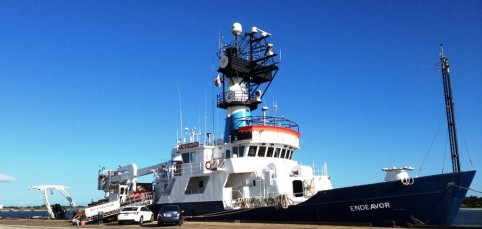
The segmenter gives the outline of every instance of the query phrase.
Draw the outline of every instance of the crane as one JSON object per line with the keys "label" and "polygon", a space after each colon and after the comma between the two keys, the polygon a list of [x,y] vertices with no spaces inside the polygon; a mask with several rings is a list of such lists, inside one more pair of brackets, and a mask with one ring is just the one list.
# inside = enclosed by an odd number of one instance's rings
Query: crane
{"label": "crane", "polygon": [[73,199],[69,196],[65,190],[65,189],[69,189],[70,187],[59,185],[39,185],[37,186],[33,186],[29,187],[29,190],[33,189],[37,189],[41,191],[43,195],[43,199],[48,212],[50,218],[55,218],[55,216],[53,212],[49,202],[47,193],[49,190],[53,193],[53,189],[57,190],[68,200],[71,207],[75,207],[76,205]]}

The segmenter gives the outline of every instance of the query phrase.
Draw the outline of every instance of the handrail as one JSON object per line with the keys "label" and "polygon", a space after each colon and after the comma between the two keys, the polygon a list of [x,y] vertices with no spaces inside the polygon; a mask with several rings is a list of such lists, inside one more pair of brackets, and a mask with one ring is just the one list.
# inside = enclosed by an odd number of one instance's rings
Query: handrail
{"label": "handrail", "polygon": [[285,128],[293,130],[297,132],[299,132],[299,125],[296,123],[283,117],[263,116],[250,116],[246,117],[236,118],[232,119],[231,124],[233,126],[239,126],[234,124],[237,123],[243,123],[245,127],[246,126],[273,126]]}

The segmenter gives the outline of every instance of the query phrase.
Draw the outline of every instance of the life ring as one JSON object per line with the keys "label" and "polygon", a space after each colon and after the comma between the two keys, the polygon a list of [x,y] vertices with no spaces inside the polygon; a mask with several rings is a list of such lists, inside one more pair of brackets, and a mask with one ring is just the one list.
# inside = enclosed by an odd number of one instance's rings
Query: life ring
{"label": "life ring", "polygon": [[210,161],[207,161],[205,164],[205,168],[209,170],[211,169],[212,165]]}
{"label": "life ring", "polygon": [[403,177],[401,180],[402,184],[407,186],[409,185],[413,185],[414,183],[414,179],[410,177]]}

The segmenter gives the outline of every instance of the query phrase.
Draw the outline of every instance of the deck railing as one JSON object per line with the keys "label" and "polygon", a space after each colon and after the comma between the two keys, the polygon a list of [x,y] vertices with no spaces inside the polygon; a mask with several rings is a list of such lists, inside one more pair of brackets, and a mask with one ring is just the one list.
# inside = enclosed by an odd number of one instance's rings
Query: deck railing
{"label": "deck railing", "polygon": [[298,124],[283,117],[263,116],[247,116],[249,117],[236,118],[231,121],[231,126],[233,127],[254,126],[273,126],[285,128],[293,130],[297,132],[299,132],[299,128]]}

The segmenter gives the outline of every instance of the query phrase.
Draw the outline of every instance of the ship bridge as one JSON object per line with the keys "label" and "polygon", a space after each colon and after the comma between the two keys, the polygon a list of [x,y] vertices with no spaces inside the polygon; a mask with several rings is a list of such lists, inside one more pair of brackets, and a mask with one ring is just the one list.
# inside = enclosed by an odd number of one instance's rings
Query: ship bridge
{"label": "ship bridge", "polygon": [[230,128],[234,131],[231,132],[231,142],[246,140],[248,140],[252,143],[259,143],[268,142],[272,144],[283,144],[291,147],[297,149],[299,148],[299,138],[300,140],[299,126],[295,122],[282,118],[259,116],[253,116],[251,117],[245,117],[232,120],[231,125],[234,125]]}

